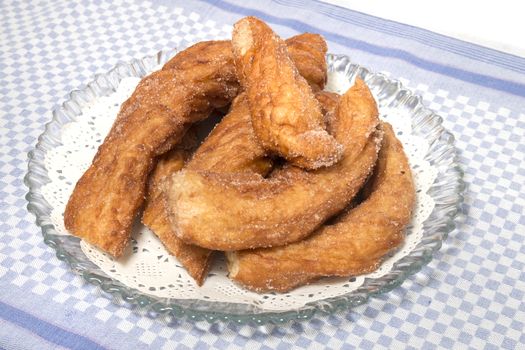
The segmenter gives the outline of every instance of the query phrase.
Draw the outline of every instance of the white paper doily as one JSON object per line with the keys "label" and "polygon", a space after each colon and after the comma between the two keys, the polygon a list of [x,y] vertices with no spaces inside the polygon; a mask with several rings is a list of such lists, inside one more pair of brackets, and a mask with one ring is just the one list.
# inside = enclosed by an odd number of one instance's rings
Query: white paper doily
{"label": "white paper doily", "polygon": [[[145,227],[138,223],[134,227],[132,241],[123,257],[117,261],[89,244],[82,242],[81,247],[87,257],[109,276],[130,287],[155,296],[179,299],[191,299],[256,305],[260,308],[272,311],[283,311],[301,307],[308,303],[349,293],[359,287],[367,277],[379,278],[390,271],[394,263],[411,252],[422,238],[422,225],[434,208],[434,200],[426,194],[437,175],[437,170],[423,159],[428,150],[429,146],[425,139],[413,136],[411,128],[411,120],[402,109],[390,108],[379,105],[381,118],[391,123],[404,146],[412,168],[417,192],[414,216],[408,228],[405,242],[397,252],[383,262],[380,268],[372,273],[351,278],[324,278],[313,284],[298,288],[288,293],[257,294],[241,288],[228,278],[224,258],[218,259],[213,266],[207,279],[202,287],[198,287],[193,280],[175,258],[169,254],[155,235]],[[75,122],[67,124],[62,130],[61,137],[62,145],[47,151],[45,163],[51,181],[42,187],[42,193],[52,208],[51,219],[58,234],[70,234],[64,229],[63,216],[65,206],[76,182],[91,163],[98,147],[108,132],[120,108],[120,104],[130,96],[140,79],[136,78],[125,78],[120,84],[116,92],[107,97],[101,97],[94,103],[85,108]],[[330,72],[327,89],[342,93],[351,85],[342,73]]]}

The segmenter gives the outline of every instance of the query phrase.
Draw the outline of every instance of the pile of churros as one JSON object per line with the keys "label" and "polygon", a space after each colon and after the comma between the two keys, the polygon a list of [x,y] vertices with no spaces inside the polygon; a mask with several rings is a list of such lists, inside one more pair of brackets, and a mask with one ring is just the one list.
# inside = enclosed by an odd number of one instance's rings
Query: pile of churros
{"label": "pile of churros", "polygon": [[[410,167],[402,146],[389,125],[379,120],[376,102],[364,81],[358,79],[344,95],[323,91],[327,79],[326,44],[321,35],[306,33],[282,41],[264,21],[247,16],[235,24],[231,40],[200,42],[180,52],[157,71],[143,78],[130,98],[123,103],[115,122],[88,169],[79,180],[68,202],[64,217],[66,229],[118,259],[129,242],[134,220],[142,214],[142,223],[150,228],[200,285],[204,282],[215,250],[226,252],[230,278],[248,289],[259,292],[275,291],[285,292],[325,276],[352,276],[370,272],[378,268],[385,256],[401,244],[414,207],[415,191]],[[195,137],[197,124],[214,113],[226,110],[226,114],[199,146]]]}

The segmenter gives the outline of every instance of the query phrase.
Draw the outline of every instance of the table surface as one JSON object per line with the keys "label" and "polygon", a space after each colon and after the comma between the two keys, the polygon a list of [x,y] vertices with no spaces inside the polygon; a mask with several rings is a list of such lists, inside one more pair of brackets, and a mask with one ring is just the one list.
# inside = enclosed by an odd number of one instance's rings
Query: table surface
{"label": "table surface", "polygon": [[525,31],[525,22],[522,17],[525,12],[525,2],[510,0],[488,1],[466,1],[444,0],[432,2],[415,0],[399,0],[395,1],[381,0],[322,0],[325,2],[375,16],[430,30],[437,33],[471,42],[525,58],[525,40],[522,40],[522,36]]}
{"label": "table surface", "polygon": [[[0,349],[62,349],[237,348],[280,349],[292,346],[299,348],[428,348],[525,349],[525,218],[524,214],[525,200],[525,145],[525,59],[425,30],[314,1],[285,0],[213,1],[141,1],[115,2],[53,0],[36,2],[3,1],[0,5],[0,146],[0,233]],[[212,38],[222,31],[230,31],[232,23],[249,13],[263,18],[283,37],[306,31],[319,32],[326,37],[331,52],[348,54],[355,61],[399,80],[422,97],[424,103],[443,117],[445,127],[454,134],[467,188],[461,218],[433,261],[394,290],[354,309],[301,322],[261,326],[226,323],[211,324],[180,319],[154,319],[144,310],[125,304],[116,305],[98,287],[88,284],[71,272],[66,264],[56,258],[53,250],[44,244],[34,217],[27,212],[23,177],[27,169],[27,156],[52,115],[53,108],[63,102],[69,92],[88,83],[96,73],[106,72],[116,64],[182,44]]]}

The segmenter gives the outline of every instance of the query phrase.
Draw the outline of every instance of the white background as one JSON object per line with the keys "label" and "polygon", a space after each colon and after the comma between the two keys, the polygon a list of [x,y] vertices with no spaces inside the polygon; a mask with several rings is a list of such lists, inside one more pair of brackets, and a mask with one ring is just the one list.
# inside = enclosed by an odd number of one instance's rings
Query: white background
{"label": "white background", "polygon": [[432,1],[414,0],[322,0],[325,2],[334,4],[368,14],[427,29],[442,34],[467,41],[523,57],[525,57],[525,2],[521,0],[476,1],[472,0],[436,0]]}

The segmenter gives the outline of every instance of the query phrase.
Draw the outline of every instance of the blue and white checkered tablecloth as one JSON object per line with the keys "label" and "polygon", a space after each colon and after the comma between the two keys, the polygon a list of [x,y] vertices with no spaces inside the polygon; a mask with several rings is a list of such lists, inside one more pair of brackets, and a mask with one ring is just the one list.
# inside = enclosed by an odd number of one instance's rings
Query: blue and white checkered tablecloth
{"label": "blue and white checkered tablecloth", "polygon": [[[295,0],[110,2],[79,0],[2,1],[0,9],[0,349],[126,349],[217,348],[284,349],[293,346],[299,348],[386,348],[525,349],[525,190],[521,188],[525,181],[525,59],[459,41],[422,30],[316,2]],[[27,168],[27,153],[35,144],[54,107],[63,102],[69,92],[89,82],[95,74],[105,72],[117,63],[151,54],[158,50],[229,33],[234,22],[244,15],[255,15],[264,19],[283,36],[309,31],[324,34],[331,52],[348,54],[357,62],[400,80],[423,97],[424,103],[444,117],[444,125],[454,133],[467,185],[463,216],[454,231],[431,263],[394,290],[350,311],[289,324],[258,326],[156,319],[130,305],[115,305],[97,288],[73,274],[44,243],[33,216],[27,212],[24,196],[27,190],[22,180]]]}

